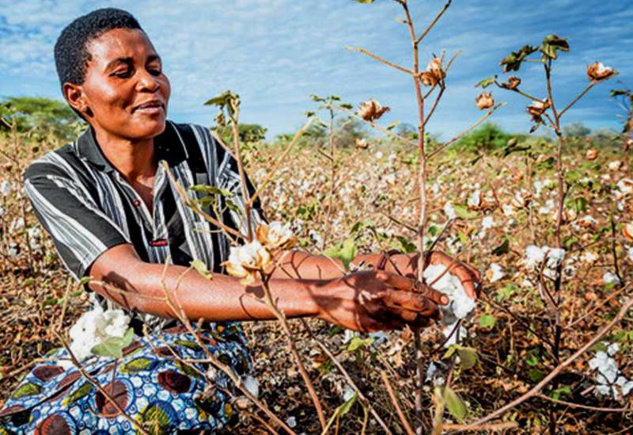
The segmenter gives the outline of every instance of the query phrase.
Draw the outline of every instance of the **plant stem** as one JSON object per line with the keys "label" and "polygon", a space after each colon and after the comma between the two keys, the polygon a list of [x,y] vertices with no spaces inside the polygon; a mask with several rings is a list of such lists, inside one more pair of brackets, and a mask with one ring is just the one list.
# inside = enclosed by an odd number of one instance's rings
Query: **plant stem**
{"label": "plant stem", "polygon": [[286,335],[290,349],[294,357],[300,373],[305,383],[315,407],[322,429],[326,427],[327,424],[321,403],[316,392],[313,384],[306,370],[296,346],[292,332],[285,316],[277,307],[272,297],[268,282],[270,277],[261,272],[262,286],[264,290],[266,303],[274,314],[279,320]]}

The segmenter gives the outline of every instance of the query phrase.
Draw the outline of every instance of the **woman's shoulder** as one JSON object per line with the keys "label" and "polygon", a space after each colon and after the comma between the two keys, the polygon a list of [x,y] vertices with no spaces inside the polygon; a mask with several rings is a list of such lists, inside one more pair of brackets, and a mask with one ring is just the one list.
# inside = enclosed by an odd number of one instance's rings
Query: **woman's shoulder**
{"label": "woman's shoulder", "polygon": [[76,169],[79,165],[79,158],[74,143],[68,143],[57,149],[46,152],[30,162],[27,168],[23,174],[23,179],[25,180],[40,176],[49,175],[72,176],[72,169]]}

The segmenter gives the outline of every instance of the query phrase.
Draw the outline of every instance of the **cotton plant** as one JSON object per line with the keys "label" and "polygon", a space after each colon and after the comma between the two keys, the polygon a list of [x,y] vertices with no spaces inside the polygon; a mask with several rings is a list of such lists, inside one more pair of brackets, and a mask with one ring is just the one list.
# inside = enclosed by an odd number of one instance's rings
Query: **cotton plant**
{"label": "cotton plant", "polygon": [[459,321],[467,319],[475,310],[475,301],[466,292],[459,279],[448,271],[444,265],[430,265],[424,271],[424,278],[426,282],[438,291],[443,293],[449,297],[449,304],[439,307],[443,315],[441,323],[444,327],[443,332],[446,337],[451,342],[446,345],[458,343],[465,338],[465,329],[461,325],[458,330],[454,331]]}
{"label": "cotton plant", "polygon": [[123,339],[129,330],[130,317],[124,313],[122,309],[110,309],[104,310],[97,301],[92,293],[90,297],[93,306],[92,310],[83,313],[77,321],[71,328],[69,334],[71,341],[69,347],[76,359],[80,362],[91,356],[99,354],[95,352],[95,348],[110,339],[115,338]]}
{"label": "cotton plant", "polygon": [[593,377],[596,383],[596,394],[603,396],[609,396],[616,400],[619,400],[624,397],[628,396],[633,389],[633,380],[629,380],[622,374],[614,357],[620,349],[617,343],[608,344],[602,343],[606,346],[606,350],[599,350],[589,362],[589,367],[593,373]]}

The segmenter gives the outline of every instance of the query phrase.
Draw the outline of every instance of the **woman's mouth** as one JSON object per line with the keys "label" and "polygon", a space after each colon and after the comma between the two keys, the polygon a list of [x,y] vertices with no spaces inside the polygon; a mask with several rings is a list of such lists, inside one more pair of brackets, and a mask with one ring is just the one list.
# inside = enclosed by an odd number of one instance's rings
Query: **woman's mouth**
{"label": "woman's mouth", "polygon": [[132,111],[133,113],[138,112],[149,115],[162,113],[164,109],[164,105],[161,101],[157,100],[150,100],[135,106]]}

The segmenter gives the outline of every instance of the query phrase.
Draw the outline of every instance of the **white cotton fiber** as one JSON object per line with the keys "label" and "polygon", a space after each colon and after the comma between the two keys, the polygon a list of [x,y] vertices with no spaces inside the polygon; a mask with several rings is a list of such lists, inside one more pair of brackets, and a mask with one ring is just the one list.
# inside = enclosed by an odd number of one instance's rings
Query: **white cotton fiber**
{"label": "white cotton fiber", "polygon": [[445,273],[446,267],[442,265],[431,265],[424,270],[424,276],[426,283],[435,289],[447,295],[450,301],[449,304],[444,306],[440,305],[440,308],[444,316],[441,323],[448,324],[452,323],[457,319],[465,319],[475,308],[475,301],[467,295],[459,279],[455,276],[449,273]]}

